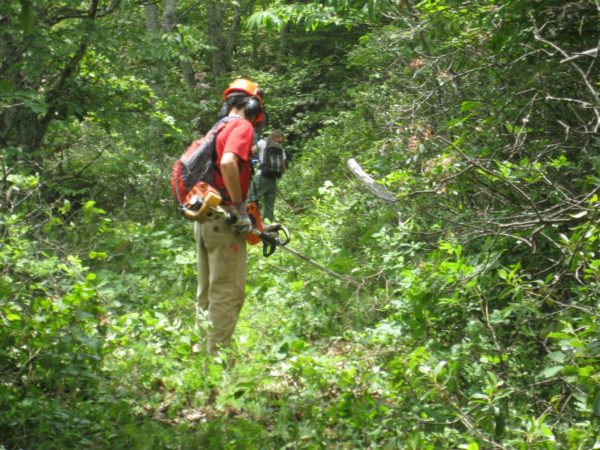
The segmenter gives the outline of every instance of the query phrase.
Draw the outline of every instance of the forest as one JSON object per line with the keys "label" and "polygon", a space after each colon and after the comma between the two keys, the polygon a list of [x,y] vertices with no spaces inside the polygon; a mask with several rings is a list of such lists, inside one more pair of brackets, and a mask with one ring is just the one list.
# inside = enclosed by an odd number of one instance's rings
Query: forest
{"label": "forest", "polygon": [[[0,449],[600,449],[600,43],[599,0],[0,0]],[[265,258],[260,245],[249,246],[245,301],[232,346],[213,358],[205,354],[206,324],[196,306],[196,250],[191,222],[181,215],[171,195],[170,169],[189,144],[216,123],[226,85],[240,76],[255,81],[263,90],[268,119],[263,135],[276,128],[284,130],[290,168],[278,182],[275,216],[290,231],[291,243]]]}

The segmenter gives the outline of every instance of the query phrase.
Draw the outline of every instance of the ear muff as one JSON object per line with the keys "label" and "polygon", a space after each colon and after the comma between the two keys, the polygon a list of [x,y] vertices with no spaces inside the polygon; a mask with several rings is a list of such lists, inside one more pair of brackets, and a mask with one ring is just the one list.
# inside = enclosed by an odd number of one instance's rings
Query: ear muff
{"label": "ear muff", "polygon": [[258,98],[253,96],[249,97],[244,107],[244,112],[247,117],[253,117],[257,120],[261,112],[261,106]]}
{"label": "ear muff", "polygon": [[227,110],[225,114],[229,114],[229,111],[234,107],[243,107],[245,116],[248,118],[252,118],[251,120],[254,124],[262,122],[264,119],[262,103],[260,98],[256,96],[245,95],[241,94],[233,93],[226,98],[225,107],[221,112]]}

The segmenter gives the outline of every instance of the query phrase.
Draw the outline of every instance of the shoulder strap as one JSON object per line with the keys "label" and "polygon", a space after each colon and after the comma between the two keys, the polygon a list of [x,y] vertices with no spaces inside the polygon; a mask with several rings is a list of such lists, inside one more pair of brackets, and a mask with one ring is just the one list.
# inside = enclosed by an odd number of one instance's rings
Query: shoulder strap
{"label": "shoulder strap", "polygon": [[[219,132],[225,128],[229,122],[238,121],[236,120],[242,119],[238,116],[225,116],[216,123],[211,130],[214,134],[214,144],[212,156],[213,166],[214,170],[222,177],[222,174],[217,161],[216,138]],[[223,189],[219,189],[221,196],[224,201],[229,199],[229,195],[227,190],[224,187]]]}
{"label": "shoulder strap", "polygon": [[224,129],[227,123],[240,119],[240,117],[236,116],[225,116],[216,122],[216,123],[211,130],[211,131],[215,131],[215,133],[217,133]]}
{"label": "shoulder strap", "polygon": [[216,170],[220,172],[219,168],[216,164],[216,154],[217,156],[216,147],[216,140],[218,133],[222,131],[226,126],[230,122],[240,119],[240,117],[236,116],[225,116],[216,123],[211,130],[212,133],[214,133],[213,140],[214,138],[214,147],[212,157],[213,162]]}
{"label": "shoulder strap", "polygon": [[272,147],[278,148],[282,148],[282,145],[277,142],[267,138],[265,148]]}

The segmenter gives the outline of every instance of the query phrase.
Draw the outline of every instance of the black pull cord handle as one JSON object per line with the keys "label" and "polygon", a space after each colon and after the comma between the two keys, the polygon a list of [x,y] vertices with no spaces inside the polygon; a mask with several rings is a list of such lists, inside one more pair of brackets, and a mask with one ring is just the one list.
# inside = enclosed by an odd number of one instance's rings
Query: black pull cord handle
{"label": "black pull cord handle", "polygon": [[[268,232],[261,232],[259,236],[263,243],[263,256],[267,257],[273,254],[278,246],[283,246],[287,245],[290,241],[290,237],[289,232],[285,226],[279,224]],[[279,237],[282,236],[283,238]]]}

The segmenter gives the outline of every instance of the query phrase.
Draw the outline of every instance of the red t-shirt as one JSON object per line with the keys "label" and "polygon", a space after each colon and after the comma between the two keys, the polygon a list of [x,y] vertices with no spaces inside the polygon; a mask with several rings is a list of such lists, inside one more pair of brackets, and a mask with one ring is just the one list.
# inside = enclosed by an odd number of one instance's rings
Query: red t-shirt
{"label": "red t-shirt", "polygon": [[250,184],[252,175],[251,154],[251,149],[254,142],[254,130],[252,124],[246,119],[236,118],[238,119],[231,119],[219,133],[216,140],[217,164],[219,171],[215,171],[214,178],[214,186],[221,192],[225,194],[223,201],[224,204],[232,204],[228,194],[220,171],[221,169],[220,165],[221,159],[225,151],[234,153],[239,157],[240,179],[241,191],[243,200],[246,199]]}

